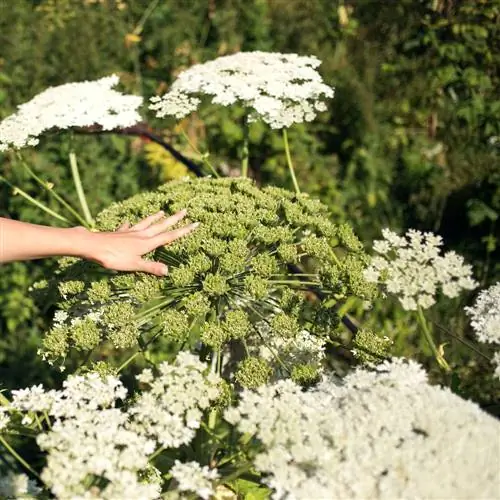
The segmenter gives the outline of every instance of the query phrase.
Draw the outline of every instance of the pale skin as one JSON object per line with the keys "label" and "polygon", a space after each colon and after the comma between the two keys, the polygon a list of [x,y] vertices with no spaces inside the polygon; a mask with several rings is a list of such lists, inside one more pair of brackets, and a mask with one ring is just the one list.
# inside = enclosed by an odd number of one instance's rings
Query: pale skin
{"label": "pale skin", "polygon": [[148,217],[132,226],[125,222],[116,232],[92,232],[83,227],[57,228],[26,223],[0,217],[0,263],[60,256],[72,256],[94,261],[106,268],[121,271],[132,271],[143,272],[161,276],[168,274],[168,269],[165,264],[143,259],[144,255],[190,233],[197,227],[198,223],[190,224],[174,230],[167,230],[187,216],[185,210],[166,218],[162,211]]}

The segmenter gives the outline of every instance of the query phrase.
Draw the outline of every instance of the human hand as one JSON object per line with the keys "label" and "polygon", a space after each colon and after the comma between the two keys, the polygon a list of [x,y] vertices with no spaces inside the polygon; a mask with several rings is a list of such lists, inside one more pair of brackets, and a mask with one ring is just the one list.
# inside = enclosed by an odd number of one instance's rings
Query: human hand
{"label": "human hand", "polygon": [[126,223],[115,232],[90,233],[89,242],[81,257],[96,261],[105,268],[121,271],[136,271],[149,273],[159,276],[164,276],[169,273],[167,266],[163,263],[145,260],[142,256],[161,246],[166,245],[192,232],[200,223],[195,223],[170,231],[166,230],[186,217],[186,210],[183,210],[165,219],[163,210],[150,216],[133,226]]}

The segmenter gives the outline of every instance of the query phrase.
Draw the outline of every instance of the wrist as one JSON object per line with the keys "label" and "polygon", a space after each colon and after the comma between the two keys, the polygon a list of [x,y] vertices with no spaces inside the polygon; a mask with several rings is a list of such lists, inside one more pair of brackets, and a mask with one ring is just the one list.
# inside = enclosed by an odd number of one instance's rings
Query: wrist
{"label": "wrist", "polygon": [[84,259],[98,261],[97,255],[97,251],[99,247],[98,243],[99,233],[92,232],[84,227],[80,226],[67,229],[69,233],[70,247],[70,252],[68,255]]}

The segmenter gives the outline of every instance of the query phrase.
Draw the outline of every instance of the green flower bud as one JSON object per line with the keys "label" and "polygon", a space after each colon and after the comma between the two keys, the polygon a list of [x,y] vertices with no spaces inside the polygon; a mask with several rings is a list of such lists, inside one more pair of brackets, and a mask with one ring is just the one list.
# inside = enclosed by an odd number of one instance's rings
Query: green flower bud
{"label": "green flower bud", "polygon": [[77,350],[91,350],[99,344],[101,340],[101,333],[96,323],[89,318],[84,318],[83,320],[77,321],[69,327],[69,332],[74,345]]}
{"label": "green flower bud", "polygon": [[215,238],[210,238],[203,242],[201,246],[206,254],[212,257],[217,257],[222,255],[226,252],[227,248],[227,243],[221,239]]}
{"label": "green flower bud", "polygon": [[337,231],[338,237],[341,243],[348,249],[356,252],[360,252],[363,250],[363,246],[358,237],[354,233],[352,227],[348,224],[344,223],[339,225]]}
{"label": "green flower bud", "polygon": [[279,270],[277,261],[274,257],[266,253],[262,253],[252,258],[250,262],[254,272],[260,276],[265,277],[269,277],[273,274],[276,274]]}
{"label": "green flower bud", "polygon": [[304,296],[288,288],[284,288],[280,300],[280,306],[284,313],[294,316],[298,316],[301,310],[302,306],[304,302]]}
{"label": "green flower bud", "polygon": [[100,377],[104,379],[109,376],[116,377],[118,376],[117,368],[112,366],[108,363],[104,361],[93,361],[90,366],[83,366],[76,371],[76,373],[81,374],[94,373],[92,372],[99,373]]}
{"label": "green flower bud", "polygon": [[155,276],[142,276],[136,280],[133,287],[130,291],[130,295],[134,298],[141,303],[148,302],[154,299],[161,297],[162,293],[162,284],[163,280]]}
{"label": "green flower bud", "polygon": [[213,296],[219,296],[223,295],[228,292],[230,288],[227,282],[225,277],[219,274],[208,274],[203,282],[203,289],[208,295]]}
{"label": "green flower bud", "polygon": [[209,347],[216,350],[220,350],[223,345],[228,341],[228,337],[226,332],[220,324],[210,323],[206,322],[201,328],[200,333],[200,338],[203,343]]}
{"label": "green flower bud", "polygon": [[50,359],[63,358],[66,356],[69,348],[68,337],[69,339],[69,328],[65,326],[61,327],[57,327],[50,330],[45,336],[42,342],[42,356]]}
{"label": "green flower bud", "polygon": [[130,274],[119,274],[119,275],[112,277],[110,280],[115,289],[121,290],[126,289],[130,289],[134,287],[137,279],[136,275]]}
{"label": "green flower bud", "polygon": [[138,328],[135,323],[131,323],[126,325],[121,325],[119,328],[111,329],[108,334],[109,339],[115,348],[126,349],[135,346],[137,343],[140,332]]}
{"label": "green flower bud", "polygon": [[196,292],[184,298],[183,305],[186,312],[189,316],[196,317],[203,317],[209,312],[211,305],[209,299],[201,292]]}
{"label": "green flower bud", "polygon": [[184,265],[180,266],[169,271],[169,276],[170,280],[174,286],[179,287],[184,287],[192,284],[195,280],[195,275],[193,270]]}
{"label": "green flower bud", "polygon": [[356,334],[353,341],[353,348],[352,352],[356,358],[365,363],[381,362],[390,355],[390,349],[393,343],[389,337],[380,337],[371,330],[369,329],[360,329]]}
{"label": "green flower bud", "polygon": [[238,368],[235,374],[235,380],[243,387],[253,389],[265,384],[268,382],[272,373],[272,369],[264,359],[253,357],[249,357],[239,363]]}
{"label": "green flower bud", "polygon": [[293,244],[280,244],[277,248],[278,255],[284,262],[289,263],[296,264],[299,260],[298,255],[297,246]]}
{"label": "green flower bud", "polygon": [[200,252],[190,257],[188,264],[189,268],[196,274],[201,274],[205,273],[211,269],[212,265],[212,262],[204,253]]}
{"label": "green flower bud", "polygon": [[85,284],[83,281],[75,280],[71,280],[69,281],[63,281],[59,283],[58,288],[60,295],[64,298],[71,296],[76,295],[83,292],[85,288]]}
{"label": "green flower bud", "polygon": [[299,325],[296,318],[288,315],[284,313],[279,313],[271,318],[270,325],[272,330],[275,335],[285,338],[293,338],[299,333],[300,329]]}
{"label": "green flower bud", "polygon": [[251,326],[248,315],[244,311],[240,310],[234,310],[227,313],[222,326],[225,331],[228,338],[237,339],[241,339],[245,338],[248,334],[250,330]]}
{"label": "green flower bud", "polygon": [[160,319],[160,323],[163,327],[163,334],[169,339],[176,342],[183,342],[189,336],[189,324],[187,316],[185,313],[173,309],[169,309],[162,312]]}
{"label": "green flower bud", "polygon": [[319,367],[317,366],[306,364],[301,364],[293,366],[291,377],[293,381],[302,386],[309,386],[314,384],[318,382],[320,378],[320,374]]}
{"label": "green flower bud", "polygon": [[109,285],[107,281],[97,281],[91,283],[90,287],[87,291],[88,298],[91,303],[100,302],[104,302],[110,299],[111,294],[111,290]]}
{"label": "green flower bud", "polygon": [[269,293],[269,282],[261,277],[253,275],[245,276],[244,283],[245,291],[252,297],[258,300],[266,297]]}
{"label": "green flower bud", "polygon": [[314,235],[311,235],[304,238],[301,244],[304,251],[309,255],[317,258],[323,261],[331,260],[331,256],[332,250],[328,242],[325,238]]}
{"label": "green flower bud", "polygon": [[211,404],[216,408],[222,410],[230,406],[233,400],[233,391],[231,385],[227,381],[222,379],[218,385],[219,391],[219,397]]}

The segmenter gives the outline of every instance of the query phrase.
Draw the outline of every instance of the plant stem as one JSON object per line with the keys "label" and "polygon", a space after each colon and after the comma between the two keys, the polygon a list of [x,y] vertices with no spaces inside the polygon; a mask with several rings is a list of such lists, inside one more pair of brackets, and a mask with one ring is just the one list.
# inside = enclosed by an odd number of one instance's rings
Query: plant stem
{"label": "plant stem", "polygon": [[298,195],[300,193],[300,189],[296,178],[294,169],[291,157],[288,139],[287,129],[283,127],[283,137],[286,157],[288,166],[292,179],[294,185],[295,191]]}
{"label": "plant stem", "polygon": [[143,352],[140,350],[136,352],[131,356],[117,368],[117,373],[119,373],[139,355]]}
{"label": "plant stem", "polygon": [[3,446],[21,465],[32,474],[39,480],[41,481],[41,479],[37,472],[20,456],[4,438],[0,435],[0,442]]}
{"label": "plant stem", "polygon": [[249,127],[247,119],[245,117],[243,127],[243,142],[242,149],[241,172],[241,176],[245,178],[248,177],[249,152]]}
{"label": "plant stem", "polygon": [[417,316],[418,320],[428,344],[437,362],[442,369],[448,373],[452,370],[443,356],[439,351],[435,344],[422,309],[419,305],[417,311]]}
{"label": "plant stem", "polygon": [[186,132],[182,129],[181,128],[181,132],[183,136],[195,153],[197,153],[200,157],[203,163],[209,168],[216,178],[217,178],[221,177],[219,175],[211,163],[208,159],[208,153],[202,154],[198,149],[191,141],[189,137]]}
{"label": "plant stem", "polygon": [[35,174],[24,159],[20,153],[18,153],[17,156],[21,164],[33,179],[53,197],[60,203],[69,211],[70,211],[80,224],[87,227],[89,225],[72,206],[58,194],[54,191],[50,183],[42,180]]}
{"label": "plant stem", "polygon": [[464,339],[456,335],[446,328],[439,324],[433,321],[432,323],[446,334],[450,336],[458,341],[482,357],[486,360],[491,363],[492,360],[473,345]]}
{"label": "plant stem", "polygon": [[71,170],[75,186],[85,220],[90,227],[94,227],[94,221],[91,215],[87,202],[80,176],[77,163],[76,155],[71,151],[69,154],[69,158]]}
{"label": "plant stem", "polygon": [[18,194],[24,198],[28,201],[58,220],[62,221],[71,226],[71,222],[67,218],[56,212],[51,209],[42,203],[38,201],[25,192],[19,188],[13,185],[2,176],[0,176],[0,180],[4,182],[8,185],[13,189],[13,193],[14,195]]}

